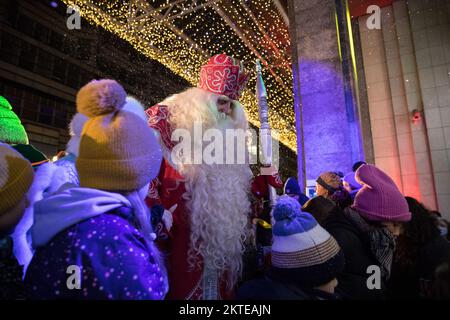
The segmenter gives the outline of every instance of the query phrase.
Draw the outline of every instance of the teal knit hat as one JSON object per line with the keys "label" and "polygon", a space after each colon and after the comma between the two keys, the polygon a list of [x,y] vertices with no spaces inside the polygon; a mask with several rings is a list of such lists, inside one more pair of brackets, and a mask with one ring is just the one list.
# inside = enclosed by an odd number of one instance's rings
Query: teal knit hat
{"label": "teal knit hat", "polygon": [[29,143],[27,134],[20,120],[13,110],[9,102],[2,96],[0,96],[0,141],[4,142],[8,144],[27,144]]}

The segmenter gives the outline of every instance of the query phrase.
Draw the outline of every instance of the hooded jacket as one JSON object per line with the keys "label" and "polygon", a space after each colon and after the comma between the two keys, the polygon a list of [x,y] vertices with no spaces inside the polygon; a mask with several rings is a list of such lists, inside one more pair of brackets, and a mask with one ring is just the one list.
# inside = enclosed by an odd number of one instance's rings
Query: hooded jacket
{"label": "hooded jacket", "polygon": [[133,213],[130,202],[122,195],[89,188],[68,188],[36,203],[34,209],[34,224],[31,230],[33,246],[36,250],[25,277],[26,295],[32,299],[163,299],[167,291],[167,280],[165,272],[159,262],[158,252],[153,245],[147,242],[141,232],[135,228]]}

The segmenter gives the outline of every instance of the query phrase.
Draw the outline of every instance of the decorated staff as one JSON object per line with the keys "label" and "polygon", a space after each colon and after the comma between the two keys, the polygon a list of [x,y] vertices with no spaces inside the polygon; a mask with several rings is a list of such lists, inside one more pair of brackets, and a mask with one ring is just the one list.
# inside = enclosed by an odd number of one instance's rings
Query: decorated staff
{"label": "decorated staff", "polygon": [[256,95],[258,100],[259,112],[259,117],[261,125],[259,133],[260,143],[260,160],[263,167],[260,174],[253,179],[252,188],[252,192],[255,198],[253,205],[253,224],[255,225],[256,247],[257,247],[259,264],[260,268],[265,269],[270,259],[270,251],[272,240],[272,236],[270,211],[276,201],[277,197],[276,189],[282,188],[283,184],[281,178],[273,164],[272,151],[272,143],[271,130],[268,121],[268,114],[267,93],[264,82],[262,78],[261,66],[258,59],[256,62]]}
{"label": "decorated staff", "polygon": [[[268,120],[268,111],[267,96],[267,92],[262,76],[262,71],[260,61],[256,59],[256,71],[257,75],[256,84],[256,94],[258,101],[260,126],[260,130],[261,162],[264,167],[270,167],[272,170],[272,144],[271,129]],[[277,196],[275,188],[269,184],[268,186],[271,205],[275,203]],[[268,174],[262,168],[262,174]]]}

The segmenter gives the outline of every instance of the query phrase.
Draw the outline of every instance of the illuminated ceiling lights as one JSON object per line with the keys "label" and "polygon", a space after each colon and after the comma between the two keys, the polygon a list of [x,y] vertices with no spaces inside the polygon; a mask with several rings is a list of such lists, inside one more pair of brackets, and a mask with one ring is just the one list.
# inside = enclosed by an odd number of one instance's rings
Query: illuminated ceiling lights
{"label": "illuminated ceiling lights", "polygon": [[[269,97],[269,121],[272,128],[278,131],[280,142],[296,152],[295,116],[293,108],[292,83],[292,74],[290,56],[290,41],[287,26],[274,3],[268,0],[147,0],[130,0],[126,1],[116,0],[99,1],[93,0],[62,0],[69,6],[77,6],[80,10],[80,14],[89,22],[100,26],[127,41],[139,51],[150,58],[158,61],[195,86],[198,81],[199,68],[215,53],[226,53],[244,61],[247,68],[254,70],[254,59],[261,59],[263,74]],[[240,101],[246,109],[250,122],[259,128],[258,107],[254,92],[256,77],[254,71]]]}

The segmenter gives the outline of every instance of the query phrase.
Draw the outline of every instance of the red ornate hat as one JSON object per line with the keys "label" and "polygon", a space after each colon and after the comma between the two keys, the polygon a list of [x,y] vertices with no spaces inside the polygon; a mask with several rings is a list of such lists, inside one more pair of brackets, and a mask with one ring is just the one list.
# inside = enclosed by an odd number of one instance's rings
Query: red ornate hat
{"label": "red ornate hat", "polygon": [[210,92],[217,94],[225,95],[234,100],[238,100],[248,80],[249,76],[245,71],[242,62],[235,59],[224,54],[217,54],[210,58],[210,60],[201,68],[200,75],[200,79],[198,87]]}

